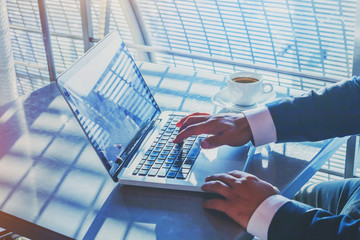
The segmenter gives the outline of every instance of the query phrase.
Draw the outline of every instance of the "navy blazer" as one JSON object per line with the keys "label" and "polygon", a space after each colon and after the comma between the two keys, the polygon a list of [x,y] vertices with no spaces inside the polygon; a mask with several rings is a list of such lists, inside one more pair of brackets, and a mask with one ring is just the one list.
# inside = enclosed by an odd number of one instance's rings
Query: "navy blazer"
{"label": "navy blazer", "polygon": [[[355,78],[351,80],[344,81],[318,91],[312,91],[300,97],[283,99],[267,105],[274,122],[276,130],[278,142],[299,141],[313,141],[348,135],[360,134],[360,78]],[[284,240],[334,239],[360,239],[360,220],[354,220],[348,216],[340,215],[334,215],[322,209],[315,209],[307,205],[294,201],[290,201],[283,205],[276,213],[270,225],[268,233],[268,239]]]}

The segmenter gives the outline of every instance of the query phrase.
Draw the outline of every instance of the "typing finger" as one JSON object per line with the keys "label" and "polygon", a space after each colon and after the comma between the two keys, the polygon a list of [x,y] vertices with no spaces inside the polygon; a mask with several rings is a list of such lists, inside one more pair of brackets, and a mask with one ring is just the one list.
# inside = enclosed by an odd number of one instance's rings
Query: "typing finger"
{"label": "typing finger", "polygon": [[180,131],[181,131],[190,125],[200,123],[205,121],[208,120],[208,116],[190,116],[192,117],[188,117],[182,124],[179,130]]}
{"label": "typing finger", "polygon": [[228,174],[235,177],[236,178],[242,178],[250,175],[252,175],[241,171],[235,170],[228,172]]}
{"label": "typing finger", "polygon": [[202,185],[201,190],[208,192],[216,193],[226,198],[231,194],[231,190],[230,186],[223,182],[218,180],[214,180],[216,181],[209,181]]}
{"label": "typing finger", "polygon": [[208,182],[215,181],[220,181],[231,187],[232,187],[237,179],[233,176],[226,173],[222,173],[220,174],[216,174],[209,176],[205,179],[207,183]]}
{"label": "typing finger", "polygon": [[220,128],[216,128],[216,123],[209,121],[211,122],[205,121],[207,122],[202,122],[195,124],[189,126],[182,130],[176,137],[173,141],[174,143],[178,143],[184,140],[184,139],[194,135],[207,134],[214,134],[218,133],[218,129]]}
{"label": "typing finger", "polygon": [[193,113],[181,119],[176,125],[177,127],[181,127],[182,125],[189,117],[201,115],[211,115],[207,113],[201,113],[195,112],[197,113]]}

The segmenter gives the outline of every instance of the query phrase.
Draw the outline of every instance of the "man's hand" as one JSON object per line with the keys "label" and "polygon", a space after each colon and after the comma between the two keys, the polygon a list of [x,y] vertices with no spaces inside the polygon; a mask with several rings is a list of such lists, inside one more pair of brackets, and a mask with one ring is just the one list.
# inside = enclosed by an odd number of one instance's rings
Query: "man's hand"
{"label": "man's hand", "polygon": [[226,199],[214,199],[204,202],[203,207],[209,209],[214,209],[225,213],[239,224],[246,229],[251,216],[259,205],[266,199],[271,196],[279,193],[278,189],[253,175],[239,171],[231,171],[233,172],[213,175],[206,178],[206,183],[200,188],[204,191],[216,193],[221,195]]}
{"label": "man's hand", "polygon": [[180,128],[178,136],[174,139],[173,143],[179,143],[184,140],[184,139],[193,135],[207,134],[211,135],[202,141],[201,146],[205,149],[214,148],[222,145],[239,146],[244,145],[252,139],[252,135],[250,127],[248,122],[244,115],[245,114],[229,115],[209,115],[205,113],[194,113],[180,120],[176,125]]}

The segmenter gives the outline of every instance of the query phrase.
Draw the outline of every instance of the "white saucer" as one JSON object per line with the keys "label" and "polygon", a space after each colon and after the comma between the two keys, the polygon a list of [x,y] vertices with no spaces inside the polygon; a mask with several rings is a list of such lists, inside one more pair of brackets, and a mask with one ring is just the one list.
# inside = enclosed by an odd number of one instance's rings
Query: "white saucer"
{"label": "white saucer", "polygon": [[265,98],[261,96],[260,96],[258,101],[257,103],[250,106],[241,106],[234,104],[230,101],[229,96],[228,88],[226,87],[214,95],[211,100],[216,105],[227,109],[233,112],[240,112],[245,110],[252,109],[270,102],[274,100],[276,98],[276,94],[273,90],[273,92],[269,94],[267,94]]}

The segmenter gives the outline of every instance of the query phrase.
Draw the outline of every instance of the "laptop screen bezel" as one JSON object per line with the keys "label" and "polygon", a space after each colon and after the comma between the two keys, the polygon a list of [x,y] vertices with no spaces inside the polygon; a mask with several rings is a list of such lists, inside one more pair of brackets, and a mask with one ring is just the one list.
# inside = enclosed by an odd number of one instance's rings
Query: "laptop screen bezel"
{"label": "laptop screen bezel", "polygon": [[[119,39],[120,45],[123,44],[123,40],[121,38],[119,33],[115,30],[107,35],[94,46],[90,49],[58,77],[55,82],[58,88],[76,119],[84,133],[86,137],[97,154],[103,165],[109,174],[116,183],[118,180],[117,176],[121,169],[126,166],[131,159],[132,155],[129,156],[130,159],[125,159],[125,162],[115,169],[111,166],[105,156],[100,152],[98,150],[91,141],[73,108],[67,98],[63,90],[63,86],[61,84],[62,79],[67,79],[71,77],[88,62],[88,60],[98,56],[98,55],[103,49],[107,47],[110,42],[117,38]],[[154,123],[161,113],[160,108],[154,100],[157,110],[154,114],[151,119]],[[134,64],[136,68],[138,68],[132,56],[129,56]],[[144,84],[150,93],[151,95],[151,92],[147,84]],[[139,70],[141,77],[141,81],[145,81],[144,80]],[[126,47],[125,46],[125,50],[128,51]],[[133,138],[138,137],[138,135]]]}

